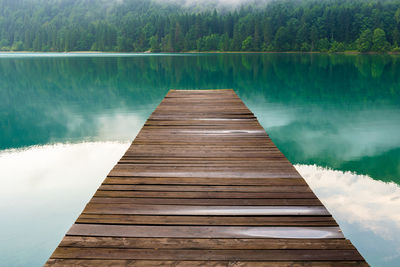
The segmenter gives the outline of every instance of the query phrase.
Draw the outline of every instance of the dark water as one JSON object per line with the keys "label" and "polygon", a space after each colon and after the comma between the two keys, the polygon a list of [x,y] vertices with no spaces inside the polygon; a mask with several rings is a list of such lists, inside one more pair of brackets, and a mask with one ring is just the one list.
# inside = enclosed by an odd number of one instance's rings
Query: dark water
{"label": "dark water", "polygon": [[[127,144],[133,138],[146,119],[170,89],[202,89],[233,88],[255,114],[281,151],[295,164],[310,183],[315,191],[341,225],[345,233],[370,263],[376,266],[399,266],[400,260],[400,198],[400,56],[367,55],[237,54],[145,55],[90,55],[0,54],[0,151],[3,155],[0,159],[7,162],[19,153],[29,153],[30,148],[40,149],[44,158],[53,153],[51,149],[62,144],[100,143],[113,141]],[[83,206],[85,198],[79,201],[74,198],[75,204],[65,204],[62,209],[75,211],[63,215],[68,221],[58,228],[49,222],[45,227],[54,227],[54,234],[43,235],[42,246],[33,246],[37,251],[35,264],[41,265],[50,254]],[[28,248],[18,261],[13,254],[16,248],[24,246],[24,241],[9,235],[16,247],[9,247],[6,260],[10,265],[29,265],[23,257],[34,257]],[[97,177],[90,190],[81,192],[88,199],[105,176]],[[12,185],[13,175],[12,170],[4,175],[0,175]],[[48,221],[45,206],[36,207]],[[103,159],[112,165],[124,148],[111,159]],[[11,216],[9,222],[17,221],[24,225],[18,216]],[[10,194],[5,200],[12,201],[14,196]],[[3,205],[4,210],[12,212]],[[59,211],[54,204],[53,210]]]}

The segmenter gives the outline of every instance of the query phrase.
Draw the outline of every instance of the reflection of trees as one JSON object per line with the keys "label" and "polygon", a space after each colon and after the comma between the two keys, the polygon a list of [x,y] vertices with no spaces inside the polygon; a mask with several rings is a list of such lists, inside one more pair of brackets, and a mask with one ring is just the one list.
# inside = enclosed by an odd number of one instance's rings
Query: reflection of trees
{"label": "reflection of trees", "polygon": [[379,155],[362,157],[362,160],[355,160],[347,162],[339,161],[337,166],[331,166],[340,169],[349,170],[354,171],[358,173],[365,173],[372,177],[372,178],[381,180],[386,182],[390,182],[392,181],[400,185],[400,169],[399,165],[400,153],[400,148],[395,148]]}
{"label": "reflection of trees", "polygon": [[[271,54],[210,54],[200,55],[183,55],[112,57],[89,57],[0,59],[0,141],[0,148],[15,147],[46,143],[55,140],[62,140],[89,138],[94,135],[94,118],[99,114],[119,110],[135,112],[140,109],[145,109],[147,113],[151,112],[170,88],[182,89],[195,88],[234,88],[251,108],[252,103],[279,103],[286,107],[307,106],[312,103],[316,110],[330,109],[350,114],[356,109],[385,108],[389,106],[398,108],[400,101],[400,59],[396,56],[363,55]],[[323,155],[318,154],[314,157],[307,156],[290,140],[300,125],[293,125],[286,128],[282,127],[274,132],[280,136],[275,141],[292,161],[304,163],[316,163],[327,166],[341,168],[345,162],[340,156],[331,157],[329,151]],[[330,119],[320,115],[301,122],[302,126],[311,129],[316,126],[325,127],[323,122]],[[69,124],[77,115],[81,118],[80,126],[69,132]],[[347,168],[355,171],[368,169],[361,161]],[[334,131],[331,124],[327,129]]]}
{"label": "reflection of trees", "polygon": [[95,109],[114,105],[123,98],[127,105],[135,104],[136,95],[147,96],[139,103],[150,103],[161,98],[168,88],[213,88],[228,87],[235,88],[239,93],[250,96],[255,89],[267,91],[269,99],[300,102],[307,101],[311,98],[329,101],[343,100],[347,97],[353,101],[382,100],[394,103],[399,97],[399,90],[393,90],[393,80],[398,81],[400,76],[399,60],[389,56],[344,56],[285,54],[232,54],[234,55],[174,56],[151,56],[116,58],[109,57],[71,58],[1,59],[0,64],[2,102],[15,103],[22,99],[32,103],[45,101],[62,104],[69,101],[88,100],[82,107]]}
{"label": "reflection of trees", "polygon": [[[398,57],[394,57],[381,55],[372,55],[368,56],[357,56],[356,59],[355,65],[358,71],[365,77],[381,78],[381,77],[384,73],[385,68],[386,66],[391,67],[398,65],[397,60],[398,62]],[[388,72],[389,75],[392,76],[392,72],[397,71],[393,69]]]}

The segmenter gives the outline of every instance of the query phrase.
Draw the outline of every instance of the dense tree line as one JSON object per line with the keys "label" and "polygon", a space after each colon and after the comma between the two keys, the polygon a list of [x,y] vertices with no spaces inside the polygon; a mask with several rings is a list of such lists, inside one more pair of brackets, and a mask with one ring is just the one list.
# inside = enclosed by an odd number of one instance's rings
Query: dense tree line
{"label": "dense tree line", "polygon": [[27,51],[105,51],[138,52],[149,51],[158,52],[207,51],[306,51],[339,52],[350,50],[364,52],[374,51],[378,52],[391,51],[400,52],[400,0],[279,0],[256,5],[252,2],[232,10],[199,10],[180,7],[177,3],[145,0],[0,0],[0,50]]}

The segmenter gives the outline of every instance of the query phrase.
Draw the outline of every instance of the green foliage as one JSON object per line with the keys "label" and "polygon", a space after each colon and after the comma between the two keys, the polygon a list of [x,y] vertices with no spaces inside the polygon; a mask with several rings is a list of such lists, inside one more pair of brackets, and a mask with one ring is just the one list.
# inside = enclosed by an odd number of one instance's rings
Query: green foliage
{"label": "green foliage", "polygon": [[0,41],[0,51],[7,51],[11,49],[9,46],[9,44],[8,40],[4,39],[3,39],[1,40]]}
{"label": "green foliage", "polygon": [[245,51],[252,51],[254,47],[254,41],[252,36],[248,36],[242,43],[242,50]]}
{"label": "green foliage", "polygon": [[400,53],[400,47],[394,47],[391,51],[395,53]]}
{"label": "green foliage", "polygon": [[23,49],[23,42],[21,41],[18,41],[14,42],[11,48],[12,51],[22,51]]}
{"label": "green foliage", "polygon": [[171,1],[167,3],[153,0],[96,1],[80,0],[59,0],[55,1],[43,0],[0,0],[0,50],[57,51],[108,51],[141,52],[145,51],[160,52],[207,51],[304,51],[340,52],[345,49],[356,49],[361,52],[377,51],[383,52],[400,45],[400,0],[381,1],[371,0],[354,0],[350,1],[338,0],[321,1],[315,0],[302,0],[296,1],[288,0],[270,1],[256,6],[249,3],[236,10],[227,10],[213,11],[184,8]]}
{"label": "green foliage", "polygon": [[345,47],[344,43],[335,41],[332,44],[330,50],[328,51],[334,53],[339,52],[343,52],[345,51]]}
{"label": "green foliage", "polygon": [[200,51],[217,51],[220,43],[220,39],[219,35],[215,34],[211,34],[211,35],[203,37],[198,40],[197,41],[197,50]]}
{"label": "green foliage", "polygon": [[150,44],[150,48],[151,52],[152,52],[156,53],[161,51],[159,44],[158,36],[156,35],[153,36],[149,38],[151,39],[149,40]]}
{"label": "green foliage", "polygon": [[228,33],[226,33],[222,35],[220,39],[219,48],[220,51],[229,51],[229,48],[230,42]]}
{"label": "green foliage", "polygon": [[307,52],[311,50],[311,46],[307,43],[305,41],[302,45],[300,50],[303,52]]}
{"label": "green foliage", "polygon": [[386,39],[386,35],[383,29],[378,28],[374,30],[372,40],[373,45],[372,46],[372,50],[378,52],[383,52],[388,50],[389,46],[389,44]]}
{"label": "green foliage", "polygon": [[397,25],[398,24],[400,23],[400,8],[398,8],[395,13],[394,17]]}
{"label": "green foliage", "polygon": [[362,32],[360,36],[356,41],[357,46],[357,50],[360,52],[367,52],[371,50],[372,44],[372,40],[373,34],[371,30],[370,29],[366,29],[366,30]]}
{"label": "green foliage", "polygon": [[279,28],[275,36],[275,47],[279,50],[289,50],[289,44],[290,36],[288,32],[286,27],[283,26]]}
{"label": "green foliage", "polygon": [[328,52],[330,48],[330,43],[328,39],[326,38],[324,38],[319,40],[318,47],[319,51],[324,52]]}

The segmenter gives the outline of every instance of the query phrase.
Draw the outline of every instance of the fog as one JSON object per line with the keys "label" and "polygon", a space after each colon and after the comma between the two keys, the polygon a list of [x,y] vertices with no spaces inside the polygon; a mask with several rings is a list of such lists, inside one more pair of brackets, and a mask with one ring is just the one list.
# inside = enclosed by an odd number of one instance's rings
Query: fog
{"label": "fog", "polygon": [[207,9],[234,9],[240,7],[240,6],[249,4],[257,6],[264,5],[271,0],[152,0],[155,2],[167,4],[176,4],[183,7],[190,9],[198,9],[202,10]]}

